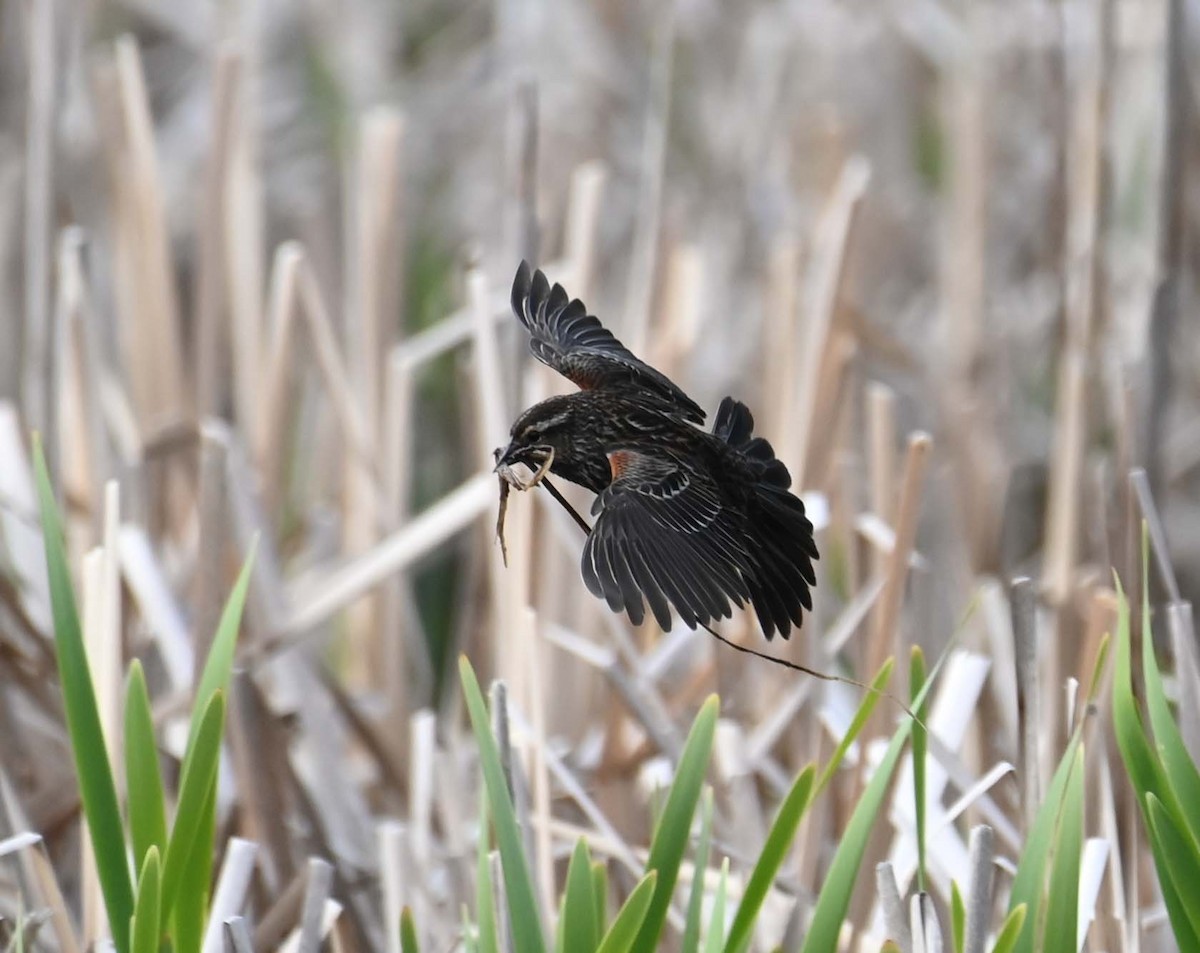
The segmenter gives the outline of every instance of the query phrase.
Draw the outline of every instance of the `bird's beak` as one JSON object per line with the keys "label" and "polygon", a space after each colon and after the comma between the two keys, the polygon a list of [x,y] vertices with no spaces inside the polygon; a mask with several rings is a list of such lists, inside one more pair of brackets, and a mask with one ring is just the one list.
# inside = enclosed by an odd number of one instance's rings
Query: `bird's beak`
{"label": "bird's beak", "polygon": [[496,462],[493,472],[498,472],[503,468],[508,468],[519,461],[520,452],[522,448],[516,446],[511,443],[505,448],[497,448],[493,451],[493,455]]}

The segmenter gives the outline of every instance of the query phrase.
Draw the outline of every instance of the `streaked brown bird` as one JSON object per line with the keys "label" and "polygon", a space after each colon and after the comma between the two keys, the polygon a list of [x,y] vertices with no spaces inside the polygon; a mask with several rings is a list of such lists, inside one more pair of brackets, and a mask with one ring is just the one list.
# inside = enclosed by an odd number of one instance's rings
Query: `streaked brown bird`
{"label": "streaked brown bird", "polygon": [[581,391],[544,400],[525,411],[512,426],[509,446],[497,452],[497,470],[505,475],[519,462],[542,476],[548,471],[598,494],[591,511],[596,518],[582,554],[582,574],[589,591],[641,625],[647,604],[662,629],[671,629],[671,607],[689,629],[731,616],[731,605],[752,605],[768,640],[778,631],[785,639],[810,609],[817,548],[803,502],[789,491],[791,477],[766,440],[752,435],[753,419],[748,407],[728,396],[721,401],[711,433],[701,429],[706,413],[667,377],[638,359],[562,288],[522,261],[513,284],[511,300],[514,313],[529,332],[533,356],[579,385]]}

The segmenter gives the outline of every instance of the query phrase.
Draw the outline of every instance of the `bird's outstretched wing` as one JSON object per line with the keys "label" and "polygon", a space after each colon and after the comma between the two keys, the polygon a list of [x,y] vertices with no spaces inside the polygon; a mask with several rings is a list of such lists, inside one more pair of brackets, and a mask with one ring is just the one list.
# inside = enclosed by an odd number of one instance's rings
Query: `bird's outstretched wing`
{"label": "bird's outstretched wing", "polygon": [[541,270],[532,271],[529,264],[523,260],[516,274],[511,293],[512,310],[531,335],[530,348],[535,357],[584,389],[594,390],[632,384],[650,391],[666,401],[685,420],[698,424],[704,422],[705,412],[667,377],[637,358],[593,316],[579,299],[570,299],[560,284],[551,286]]}
{"label": "bird's outstretched wing", "polygon": [[671,606],[690,629],[731,615],[731,605],[752,604],[768,639],[778,630],[786,638],[792,625],[800,626],[803,610],[811,610],[810,586],[815,582],[807,547],[811,547],[811,526],[804,518],[802,505],[796,499],[797,513],[775,514],[766,522],[756,510],[749,511],[725,498],[714,478],[700,469],[630,451],[610,453],[615,480],[598,496],[592,511],[600,512],[582,552],[582,573],[589,590],[639,625],[644,620],[646,603],[663,630],[671,628]]}

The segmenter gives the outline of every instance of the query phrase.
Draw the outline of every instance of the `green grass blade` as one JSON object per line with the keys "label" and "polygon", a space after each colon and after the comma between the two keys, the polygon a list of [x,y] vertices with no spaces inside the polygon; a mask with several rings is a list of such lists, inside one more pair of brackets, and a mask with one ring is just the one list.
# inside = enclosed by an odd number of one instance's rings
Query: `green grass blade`
{"label": "green grass blade", "polygon": [[633,948],[637,953],[652,953],[657,949],[681,862],[687,846],[692,820],[705,778],[719,711],[717,696],[710,696],[699,711],[687,738],[665,805],[650,848],[647,869],[657,871],[659,875],[654,896]]}
{"label": "green grass blade", "polygon": [[210,896],[216,829],[216,803],[217,779],[214,775],[205,803],[198,816],[198,827],[188,859],[184,862],[181,883],[172,918],[172,935],[175,953],[199,953],[202,946]]}
{"label": "green grass blade", "polygon": [[1077,941],[1079,880],[1084,831],[1084,748],[1081,743],[1075,750],[1062,802],[1051,865],[1044,930],[1040,949],[1072,951],[1077,949]]}
{"label": "green grass blade", "polygon": [[[923,723],[928,712],[923,708],[913,708],[920,720],[914,723],[912,730],[912,773],[918,862],[917,869],[917,889],[923,893],[926,889],[926,769],[927,733]],[[916,697],[926,680],[926,668],[924,656],[919,646],[912,646],[910,658],[910,695],[914,707]]]}
{"label": "green grass blade", "polygon": [[515,947],[522,953],[544,953],[545,945],[537,903],[512,803],[504,777],[496,742],[492,734],[487,710],[476,678],[468,660],[464,656],[460,658],[460,675],[469,716],[480,751],[480,762],[499,849]]}
{"label": "green grass blade", "polygon": [[1010,911],[997,935],[996,941],[992,949],[992,953],[1014,953],[1018,941],[1022,933],[1028,909],[1025,904],[1019,904]]}
{"label": "green grass blade", "polygon": [[718,887],[715,895],[704,949],[704,953],[718,953],[722,950],[725,930],[725,912],[729,866],[728,857],[722,863]]}
{"label": "green grass blade", "polygon": [[591,875],[596,928],[593,942],[590,948],[595,950],[599,945],[602,938],[607,917],[608,879],[607,865],[602,861],[594,861],[591,866]]}
{"label": "green grass blade", "polygon": [[143,670],[140,661],[134,660],[131,666],[126,688],[124,720],[126,787],[130,837],[138,876],[151,848],[161,857],[166,848],[167,838],[165,796],[161,778],[152,714]]}
{"label": "green grass blade", "polygon": [[1009,903],[1010,911],[1023,904],[1026,908],[1025,925],[1017,937],[1013,949],[1019,953],[1033,953],[1035,925],[1039,922],[1046,876],[1046,866],[1060,810],[1074,763],[1075,753],[1080,743],[1080,734],[1077,728],[1056,769],[1025,844],[1011,890]]}
{"label": "green grass blade", "polygon": [[1171,922],[1181,949],[1197,949],[1196,938],[1200,936],[1200,863],[1187,835],[1180,828],[1163,803],[1151,793],[1146,797],[1146,812],[1155,856],[1161,858],[1179,902],[1190,928],[1190,934],[1178,929],[1174,916]]}
{"label": "green grass blade", "polygon": [[700,832],[693,860],[693,880],[685,920],[685,928],[681,944],[681,953],[698,953],[702,929],[702,913],[706,874],[710,855],[713,812],[713,792],[711,787],[706,786],[702,794]]}
{"label": "green grass blade", "polygon": [[861,733],[881,698],[894,668],[894,659],[888,657],[870,684],[873,690],[865,693],[861,703],[848,729],[836,747],[834,752],[815,785],[813,799],[824,790],[840,766],[846,753]]}
{"label": "green grass blade", "polygon": [[494,887],[489,856],[489,839],[488,835],[490,822],[487,806],[487,798],[481,796],[479,832],[477,856],[476,911],[479,938],[478,947],[479,953],[499,953],[500,949],[498,936],[494,903]]}
{"label": "green grass blade", "polygon": [[591,873],[591,862],[586,843],[581,837],[576,844],[569,863],[561,920],[562,951],[588,953],[596,949],[598,929],[596,918],[595,898]]}
{"label": "green grass blade", "polygon": [[[849,906],[858,872],[872,828],[880,812],[895,769],[903,751],[913,723],[907,718],[896,731],[882,760],[862,795],[843,834],[818,897],[810,927],[801,949],[805,953],[835,953],[842,924]],[[924,698],[924,690],[919,697]]]}
{"label": "green grass blade", "polygon": [[[1129,604],[1118,579],[1113,576],[1118,598],[1118,617],[1113,669],[1112,714],[1115,739],[1130,782],[1138,796],[1144,822],[1149,828],[1149,820],[1146,813],[1146,796],[1153,793],[1173,817],[1183,817],[1183,812],[1144,727],[1135,697],[1133,679]],[[1171,923],[1178,938],[1191,933],[1191,926],[1162,854],[1156,849],[1153,854],[1162,892]]]}
{"label": "green grass blade", "polygon": [[35,436],[33,449],[55,635],[55,651],[63,693],[65,714],[84,812],[95,853],[96,867],[117,952],[128,953],[130,943],[129,924],[134,911],[133,887],[126,852],[124,832],[116,789],[105,743],[64,548],[62,530],[39,437]]}
{"label": "green grass blade", "polygon": [[963,897],[957,882],[951,880],[951,924],[953,948],[956,953],[963,953],[965,942],[966,911]]}
{"label": "green grass blade", "polygon": [[637,885],[618,912],[598,948],[597,953],[629,953],[637,938],[656,892],[657,872],[651,870]]}
{"label": "green grass blade", "polygon": [[400,931],[401,947],[402,953],[420,953],[415,926],[411,909],[405,906],[401,913]]}
{"label": "green grass blade", "polygon": [[204,708],[214,693],[218,691],[227,694],[235,655],[237,636],[240,626],[253,567],[257,544],[257,539],[251,545],[245,561],[222,612],[195,695],[197,703],[193,710],[189,730],[189,746],[197,734]]}
{"label": "green grass blade", "polygon": [[725,947],[726,953],[741,953],[749,946],[753,929],[770,887],[785,859],[799,825],[811,801],[816,772],[815,766],[810,764],[800,773],[779,809],[766,838],[761,852],[748,881],[734,918]]}
{"label": "green grass blade", "polygon": [[[1143,614],[1142,662],[1146,704],[1163,775],[1171,790],[1171,799],[1178,808],[1172,814],[1174,822],[1182,822],[1184,828],[1179,833],[1187,837],[1194,851],[1200,843],[1200,775],[1186,747],[1171,711],[1154,651],[1148,599],[1144,601]],[[1143,526],[1143,574],[1147,571],[1148,558],[1145,523]],[[1143,576],[1143,592],[1148,592],[1148,579]]]}
{"label": "green grass blade", "polygon": [[[212,816],[212,795],[217,773],[224,718],[224,695],[218,691],[204,708],[195,740],[188,748],[182,769],[177,811],[169,839],[163,866],[162,906],[164,919],[171,916],[184,879],[185,865],[190,862],[200,834],[207,829],[204,818]],[[207,845],[199,845],[207,852],[212,852],[211,838]]]}
{"label": "green grass blade", "polygon": [[158,953],[161,942],[161,893],[159,852],[157,846],[152,845],[147,851],[138,883],[135,912],[131,922],[132,953]]}

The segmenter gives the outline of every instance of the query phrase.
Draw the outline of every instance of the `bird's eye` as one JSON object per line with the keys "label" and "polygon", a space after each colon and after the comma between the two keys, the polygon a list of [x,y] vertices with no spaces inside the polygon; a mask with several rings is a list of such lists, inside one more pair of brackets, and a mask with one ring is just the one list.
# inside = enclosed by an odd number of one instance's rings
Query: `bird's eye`
{"label": "bird's eye", "polygon": [[526,440],[538,437],[541,433],[539,426],[536,424],[531,424],[524,428],[521,434],[521,439]]}

